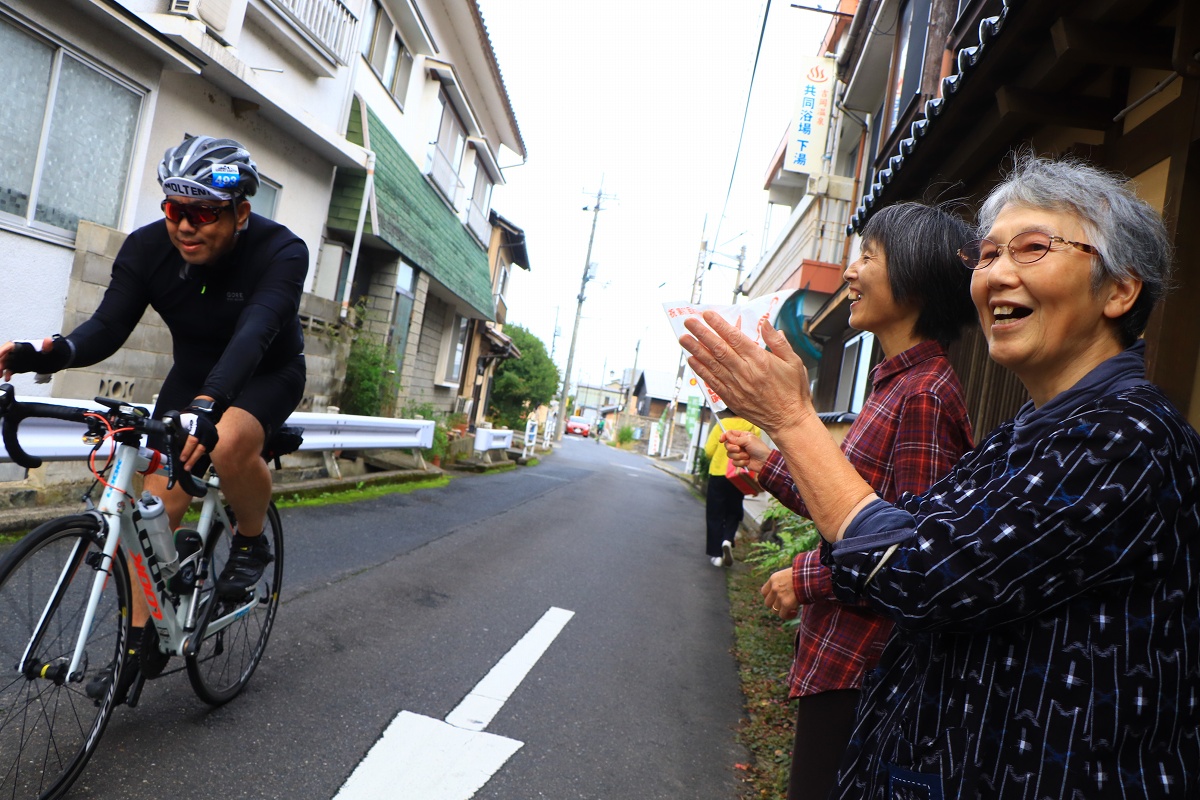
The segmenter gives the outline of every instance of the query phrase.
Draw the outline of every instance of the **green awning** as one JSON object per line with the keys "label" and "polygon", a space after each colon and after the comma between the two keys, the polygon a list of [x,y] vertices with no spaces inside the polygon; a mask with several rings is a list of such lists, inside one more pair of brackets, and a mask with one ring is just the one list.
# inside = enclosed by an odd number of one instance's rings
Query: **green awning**
{"label": "green awning", "polygon": [[[486,251],[474,238],[378,117],[368,108],[369,143],[376,156],[373,203],[375,214],[368,214],[363,234],[373,234],[394,248],[408,261],[427,273],[487,320],[493,320],[495,312]],[[365,173],[339,168],[335,184],[327,223],[330,228],[353,232],[356,226],[365,180]],[[364,143],[358,102],[353,105],[346,138],[360,145]],[[373,230],[372,215],[378,219],[378,231]]]}

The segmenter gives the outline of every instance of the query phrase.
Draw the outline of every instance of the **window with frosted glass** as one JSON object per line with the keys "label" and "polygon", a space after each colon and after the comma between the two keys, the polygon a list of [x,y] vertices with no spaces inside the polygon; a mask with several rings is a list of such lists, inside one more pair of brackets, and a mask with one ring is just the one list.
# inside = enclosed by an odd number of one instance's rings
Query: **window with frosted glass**
{"label": "window with frosted glass", "polygon": [[53,49],[18,30],[0,18],[0,85],[5,86],[5,105],[8,111],[0,115],[0,212],[27,217],[37,159],[32,156],[38,151],[47,103],[54,56]]}
{"label": "window with frosted glass", "polygon": [[389,343],[395,362],[395,368],[398,375],[402,371],[409,327],[411,322],[415,299],[414,300],[415,272],[411,266],[401,262],[398,271],[392,317],[392,322],[389,334]]}
{"label": "window with frosted glass", "polygon": [[468,335],[468,328],[470,320],[454,313],[453,322],[448,333],[449,339],[449,351],[446,363],[446,370],[443,377],[444,383],[458,382],[461,376]]}
{"label": "window with frosted glass", "polygon": [[278,202],[279,186],[260,175],[260,183],[255,195],[249,198],[252,206],[252,211],[261,216],[274,219]]}
{"label": "window with frosted glass", "polygon": [[48,44],[0,18],[0,81],[6,88],[9,112],[0,116],[0,213],[17,217],[26,224],[74,232],[81,218],[110,226],[118,226],[143,95],[89,65],[62,48]]}

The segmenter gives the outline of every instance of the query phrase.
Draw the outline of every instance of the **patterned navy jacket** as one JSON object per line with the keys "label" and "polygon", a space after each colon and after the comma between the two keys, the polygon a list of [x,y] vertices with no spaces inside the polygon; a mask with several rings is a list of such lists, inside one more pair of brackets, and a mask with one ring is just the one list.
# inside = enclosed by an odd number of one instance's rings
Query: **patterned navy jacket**
{"label": "patterned navy jacket", "polygon": [[[898,625],[864,691],[855,732],[842,764],[838,797],[936,800],[966,798],[1200,798],[1200,438],[1159,389],[1145,381],[1142,343],[1100,365],[1079,384],[1036,410],[1029,403],[1013,421],[1003,424],[923,496],[904,496],[897,507],[878,501],[857,515],[841,542],[824,548],[823,559],[832,566],[836,592],[847,601],[863,596]],[[892,543],[899,546],[871,581],[871,571]]]}

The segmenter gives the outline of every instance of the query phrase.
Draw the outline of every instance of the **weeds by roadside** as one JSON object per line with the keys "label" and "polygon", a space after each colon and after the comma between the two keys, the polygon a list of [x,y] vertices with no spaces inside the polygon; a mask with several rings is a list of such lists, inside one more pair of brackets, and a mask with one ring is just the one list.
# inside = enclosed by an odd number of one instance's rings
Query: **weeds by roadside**
{"label": "weeds by roadside", "polygon": [[737,564],[727,579],[731,611],[735,627],[735,650],[748,718],[739,732],[739,741],[753,754],[753,763],[746,765],[744,800],[756,799],[783,800],[786,796],[795,726],[795,709],[787,697],[786,679],[793,659],[796,622],[783,623],[763,602],[758,590],[772,572],[791,566],[797,554],[813,549],[821,540],[812,522],[791,512],[772,498],[762,520],[771,525],[775,533],[769,540],[749,544],[744,564]]}
{"label": "weeds by roadside", "polygon": [[303,496],[299,494],[285,495],[276,498],[276,504],[279,509],[330,505],[355,502],[398,493],[407,493],[421,489],[441,487],[449,483],[451,477],[444,475],[432,479],[399,483],[364,484],[361,480],[353,489],[336,489],[322,492],[314,496]]}
{"label": "weeds by roadside", "polygon": [[764,604],[758,590],[764,581],[760,574],[738,563],[728,574],[727,584],[735,634],[734,654],[739,666],[739,675],[746,705],[746,717],[738,732],[739,742],[751,752],[751,763],[737,766],[744,770],[742,800],[782,800],[786,796],[796,713],[787,698],[786,679],[793,656],[792,634]]}

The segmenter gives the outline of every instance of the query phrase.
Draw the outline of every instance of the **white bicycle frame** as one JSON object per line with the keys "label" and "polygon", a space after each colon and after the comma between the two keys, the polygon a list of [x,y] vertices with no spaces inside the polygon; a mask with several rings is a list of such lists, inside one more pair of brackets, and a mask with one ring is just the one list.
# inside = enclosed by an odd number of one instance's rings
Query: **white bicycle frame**
{"label": "white bicycle frame", "polygon": [[[114,466],[99,503],[92,511],[101,517],[106,533],[99,563],[75,648],[66,674],[74,681],[83,679],[80,669],[86,644],[105,584],[113,574],[112,565],[119,544],[123,543],[132,563],[129,577],[132,591],[138,585],[145,596],[163,651],[176,655],[195,655],[199,642],[195,636],[200,595],[205,582],[215,580],[215,576],[199,575],[189,599],[173,597],[161,572],[159,556],[150,537],[139,534],[133,519],[135,501],[130,489],[135,474],[150,469],[150,461],[134,445],[117,443],[115,447]],[[218,477],[211,469],[205,478],[196,482],[208,488],[196,528],[202,540],[201,552],[205,552],[216,520],[233,530],[220,498]],[[73,564],[77,564],[78,548],[87,546],[81,539],[65,566],[22,659],[26,663],[65,581],[69,580]],[[249,612],[262,598],[251,596],[247,602],[220,618],[210,621],[203,632],[205,637],[219,631]]]}

